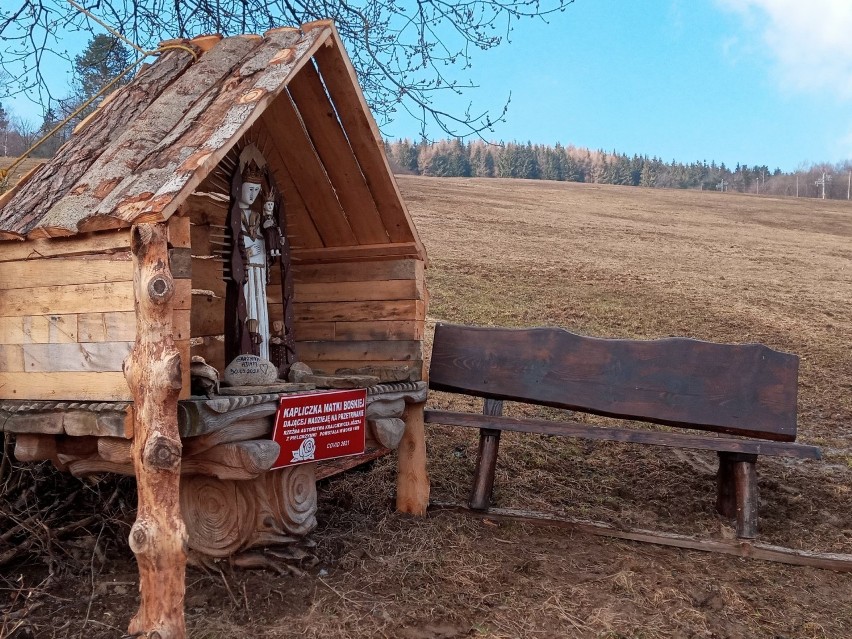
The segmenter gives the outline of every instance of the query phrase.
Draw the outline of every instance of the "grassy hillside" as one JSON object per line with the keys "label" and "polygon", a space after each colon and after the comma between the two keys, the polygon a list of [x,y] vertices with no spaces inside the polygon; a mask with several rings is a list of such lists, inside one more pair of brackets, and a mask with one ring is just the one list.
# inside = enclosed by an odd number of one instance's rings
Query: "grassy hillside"
{"label": "grassy hillside", "polygon": [[[33,168],[44,162],[44,160],[38,159],[26,159],[12,171],[5,181],[0,180],[0,194],[15,184],[19,179]],[[12,158],[0,156],[0,169],[4,169],[12,164],[18,158]]]}
{"label": "grassy hillside", "polygon": [[[800,440],[824,447],[823,462],[760,459],[761,540],[793,548],[852,553],[852,311],[852,207],[848,203],[546,182],[399,177],[400,187],[429,252],[430,319],[486,325],[555,325],[594,336],[644,338],[678,335],[727,342],[759,342],[800,355]],[[187,601],[190,636],[199,638],[390,637],[403,639],[498,638],[835,638],[852,636],[852,591],[848,574],[588,537],[556,529],[441,513],[420,520],[395,514],[389,504],[395,482],[395,456],[390,455],[365,472],[350,473],[321,484],[316,566],[305,562],[306,577],[281,576],[270,571],[232,570],[224,560],[214,572],[189,571]],[[621,525],[728,539],[734,530],[715,515],[715,454],[504,433],[494,495],[499,506],[544,510]],[[136,606],[136,569],[123,538],[102,531],[129,529],[129,523],[115,517],[57,558],[45,555],[43,565],[17,566],[3,587],[28,605],[42,605],[26,617],[36,637],[119,637]],[[433,500],[466,501],[477,450],[477,433],[438,426],[427,431]],[[477,403],[434,393],[431,406],[477,408]],[[508,414],[553,415],[508,404]]]}

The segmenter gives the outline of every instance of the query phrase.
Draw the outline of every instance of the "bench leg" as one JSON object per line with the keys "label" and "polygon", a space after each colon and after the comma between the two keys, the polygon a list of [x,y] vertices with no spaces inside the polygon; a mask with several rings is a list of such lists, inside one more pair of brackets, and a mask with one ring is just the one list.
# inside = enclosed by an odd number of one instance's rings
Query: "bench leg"
{"label": "bench leg", "polygon": [[486,510],[490,507],[493,489],[500,437],[500,430],[480,429],[480,435],[479,452],[472,490],[469,502],[469,508],[476,510]]}
{"label": "bench leg", "polygon": [[738,455],[733,465],[734,477],[736,489],[736,534],[738,538],[752,539],[757,537],[758,512],[758,488],[756,468],[756,455]]}
{"label": "bench leg", "polygon": [[[473,485],[469,502],[469,508],[476,510],[487,510],[491,504],[500,436],[500,431],[493,429],[480,429],[480,439],[478,456]],[[483,415],[498,416],[502,415],[503,405],[502,400],[484,399]]]}
{"label": "bench leg", "polygon": [[731,453],[723,452],[719,451],[718,456],[719,465],[717,476],[717,493],[716,508],[718,513],[723,516],[732,519],[736,516],[736,496],[733,467],[734,461]]}

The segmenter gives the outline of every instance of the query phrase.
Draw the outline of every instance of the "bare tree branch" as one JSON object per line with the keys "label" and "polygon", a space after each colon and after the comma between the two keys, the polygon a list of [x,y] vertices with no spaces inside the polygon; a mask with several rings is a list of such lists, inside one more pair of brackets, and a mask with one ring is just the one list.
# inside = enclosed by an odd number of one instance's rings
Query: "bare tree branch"
{"label": "bare tree branch", "polygon": [[[428,125],[435,122],[444,133],[454,137],[481,136],[505,116],[508,101],[494,113],[486,109],[473,115],[470,107],[458,113],[435,106],[441,94],[466,95],[477,87],[471,80],[458,80],[458,74],[471,68],[475,52],[494,48],[507,40],[519,19],[546,19],[549,15],[566,9],[574,0],[275,0],[89,0],[84,6],[143,48],[152,49],[162,40],[208,33],[233,34],[264,31],[280,24],[297,24],[327,18],[334,20],[349,52],[367,98],[380,125],[388,124],[401,109],[419,119],[424,136]],[[0,69],[21,80],[7,85],[1,97],[22,92],[45,107],[54,99],[45,71],[60,62],[70,64],[72,58],[62,47],[63,38],[72,32],[99,33],[101,29],[62,0],[17,0],[19,6],[0,10]]]}

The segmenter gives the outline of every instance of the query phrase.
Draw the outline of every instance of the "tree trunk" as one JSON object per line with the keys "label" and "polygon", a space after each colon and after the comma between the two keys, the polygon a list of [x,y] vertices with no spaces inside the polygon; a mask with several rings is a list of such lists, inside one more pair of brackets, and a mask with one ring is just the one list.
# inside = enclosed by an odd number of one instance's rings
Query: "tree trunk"
{"label": "tree trunk", "polygon": [[169,267],[166,224],[142,224],[132,227],[132,246],[137,333],[135,345],[124,366],[125,374],[135,401],[132,455],[137,482],[138,500],[137,518],[131,530],[129,542],[139,564],[141,606],[129,626],[129,634],[141,634],[152,639],[184,639],[186,635],[183,607],[185,590],[186,532],[180,509],[179,494],[181,447],[177,417],[177,402],[181,386],[181,359],[172,336],[172,300],[175,288]]}

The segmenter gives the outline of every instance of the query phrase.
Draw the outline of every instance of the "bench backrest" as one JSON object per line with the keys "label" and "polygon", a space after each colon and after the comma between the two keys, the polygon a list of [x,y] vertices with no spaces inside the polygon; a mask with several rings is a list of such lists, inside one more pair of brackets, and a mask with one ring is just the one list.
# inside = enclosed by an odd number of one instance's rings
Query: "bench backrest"
{"label": "bench backrest", "polygon": [[796,434],[798,356],[776,351],[760,344],[728,345],[678,338],[644,341],[582,337],[559,328],[509,329],[437,324],[429,374],[430,388],[490,398],[527,402],[609,416],[775,440],[794,441]]}

